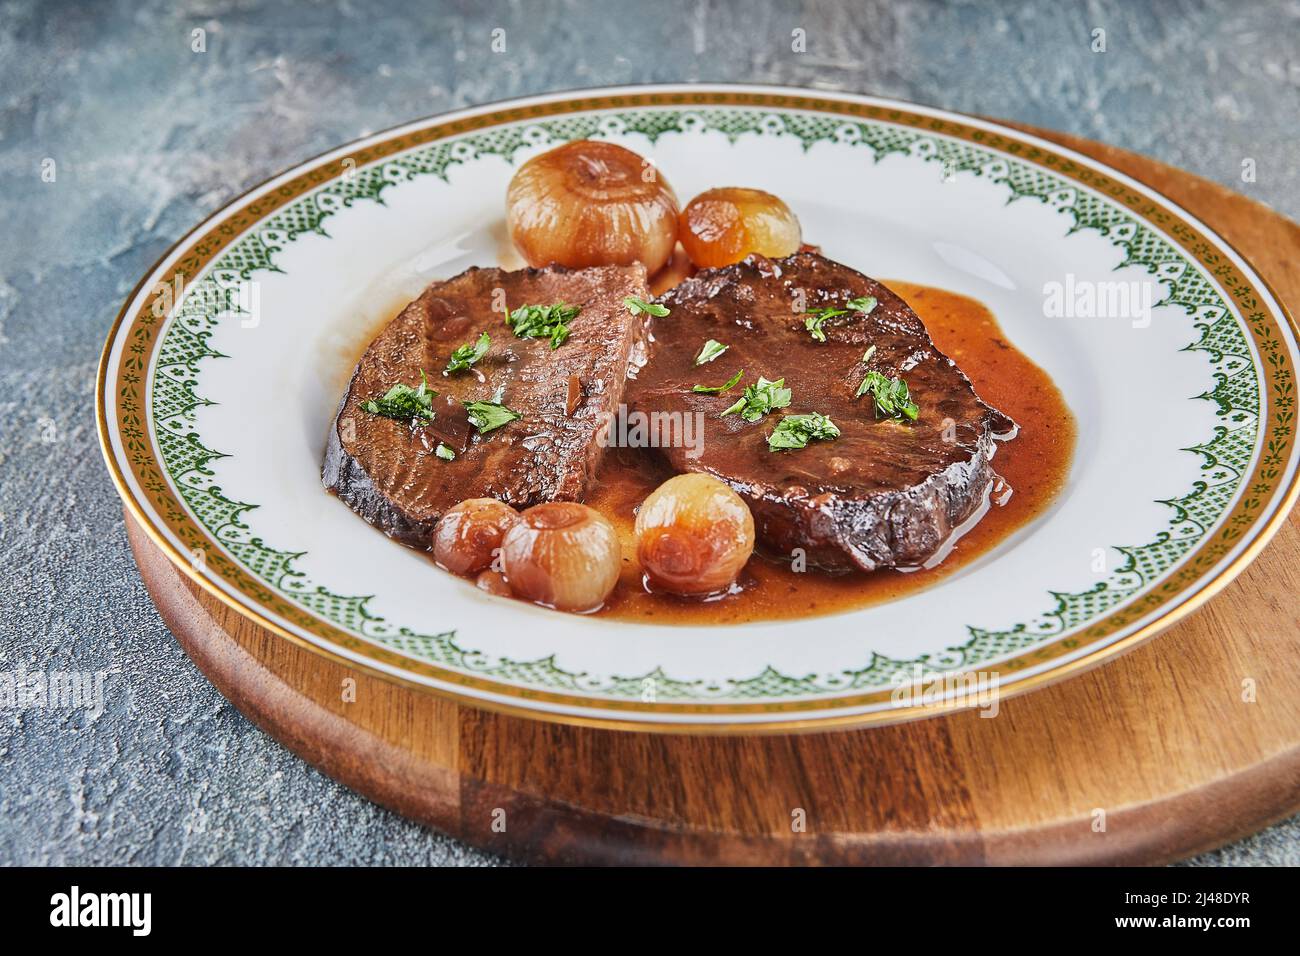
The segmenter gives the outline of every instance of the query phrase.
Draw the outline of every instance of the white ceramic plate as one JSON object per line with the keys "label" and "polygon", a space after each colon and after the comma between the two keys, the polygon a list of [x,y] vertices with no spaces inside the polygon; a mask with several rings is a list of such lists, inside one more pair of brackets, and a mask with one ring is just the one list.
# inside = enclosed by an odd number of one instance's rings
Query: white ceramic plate
{"label": "white ceramic plate", "polygon": [[[897,102],[769,88],[690,86],[628,88],[546,96],[435,117],[349,144],[282,174],[223,209],[180,242],[141,283],[112,329],[100,371],[98,396],[103,452],[134,516],[189,575],[240,612],[325,654],[462,699],[527,715],[614,727],[721,732],[811,728],[895,720],[978,703],[1043,683],[1112,656],[1187,613],[1241,570],[1282,520],[1296,490],[1293,323],[1244,260],[1192,216],[1143,186],[1085,157],[992,123]],[[824,253],[864,272],[954,289],[988,304],[1013,342],[1052,375],[1080,423],[1076,456],[1067,484],[1048,514],[934,587],[891,603],[827,618],[706,628],[630,624],[565,615],[485,595],[377,533],[320,488],[323,439],[350,367],[367,334],[429,282],[476,265],[517,265],[505,237],[503,195],[520,162],[566,139],[605,137],[654,159],[683,200],[717,184],[756,186],[784,197]],[[983,693],[952,679],[901,692],[902,676],[982,674]]]}

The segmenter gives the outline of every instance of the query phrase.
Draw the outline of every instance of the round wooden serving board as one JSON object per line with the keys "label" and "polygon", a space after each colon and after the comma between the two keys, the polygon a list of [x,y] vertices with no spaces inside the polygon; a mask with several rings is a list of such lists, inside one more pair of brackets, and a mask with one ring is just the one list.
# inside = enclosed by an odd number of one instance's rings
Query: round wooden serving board
{"label": "round wooden serving board", "polygon": [[[705,737],[605,731],[538,722],[463,706],[326,659],[266,631],[203,592],[172,565],[128,514],[127,531],[146,584],[165,622],[202,671],[237,708],[296,754],[371,799],[477,846],[523,860],[572,863],[961,863],[1018,864],[1159,863],[1220,845],[1300,810],[1300,521],[1294,512],[1259,559],[1201,611],[1112,663],[1034,693],[1003,701],[995,720],[970,711],[894,726],[803,736]],[[1149,159],[1072,137],[1031,130],[1128,172],[1198,215],[1245,254],[1295,313],[1300,305],[1300,227],[1243,196]]]}

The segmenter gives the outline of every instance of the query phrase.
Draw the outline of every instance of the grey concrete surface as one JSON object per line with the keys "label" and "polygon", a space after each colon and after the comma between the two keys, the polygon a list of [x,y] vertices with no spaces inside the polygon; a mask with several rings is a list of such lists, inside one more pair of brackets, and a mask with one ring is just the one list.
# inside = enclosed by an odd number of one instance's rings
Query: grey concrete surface
{"label": "grey concrete surface", "polygon": [[[104,711],[97,716],[34,710],[0,712],[0,863],[348,864],[352,863],[483,864],[497,861],[383,811],[325,778],[262,735],[210,687],[176,646],[151,605],[128,554],[120,508],[97,451],[92,406],[95,365],[106,331],[132,285],[170,244],[225,201],[284,167],[358,135],[439,111],[522,94],[603,84],[689,80],[757,81],[886,95],[1065,130],[1146,153],[1247,193],[1294,218],[1300,213],[1300,165],[1295,152],[1300,69],[1300,4],[1205,0],[1163,3],[743,3],[739,2],[375,3],[360,0],[291,4],[244,0],[150,0],[134,3],[0,3],[0,586],[0,669],[107,671]],[[1300,819],[1194,861],[1201,864],[1300,864]],[[507,55],[490,52],[491,30],[506,29]],[[806,30],[807,53],[790,51],[794,28]],[[1106,30],[1106,53],[1089,50],[1095,28]],[[193,29],[206,30],[206,53],[191,51]],[[1256,182],[1239,178],[1245,158],[1256,160]],[[46,158],[57,163],[55,183],[41,180]]]}

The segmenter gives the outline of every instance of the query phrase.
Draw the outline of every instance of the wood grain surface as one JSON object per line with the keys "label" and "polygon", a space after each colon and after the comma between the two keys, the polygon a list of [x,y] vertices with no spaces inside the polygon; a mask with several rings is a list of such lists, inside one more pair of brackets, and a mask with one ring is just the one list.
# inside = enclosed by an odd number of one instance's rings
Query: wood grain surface
{"label": "wood grain surface", "polygon": [[[1002,703],[994,720],[969,712],[881,728],[787,737],[682,737],[576,728],[490,713],[395,684],[313,654],[255,625],[202,591],[177,570],[128,515],[127,528],[145,583],[169,628],[203,672],[238,709],[291,750],[353,790],[472,844],[521,860],[563,863],[930,864],[1161,863],[1220,845],[1300,810],[1300,524],[1294,512],[1259,559],[1202,610],[1118,660],[1061,683]],[[1300,227],[1245,197],[1147,158],[1072,137],[1021,127],[1100,159],[1146,183],[1195,213],[1248,257],[1294,314],[1300,304]],[[355,680],[355,701],[344,700],[347,680]],[[1256,690],[1253,703],[1242,699],[1248,679]]]}

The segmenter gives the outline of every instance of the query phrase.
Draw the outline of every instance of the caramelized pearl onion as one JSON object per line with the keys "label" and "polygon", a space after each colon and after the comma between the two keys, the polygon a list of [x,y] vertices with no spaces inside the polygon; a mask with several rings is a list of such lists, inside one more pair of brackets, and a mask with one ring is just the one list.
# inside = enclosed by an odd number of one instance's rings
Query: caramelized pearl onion
{"label": "caramelized pearl onion", "polygon": [[753,552],[755,541],[754,521],[747,505],[731,488],[711,476],[695,473],[675,476],[662,484],[643,501],[636,518],[637,556],[651,589],[684,595],[704,596],[724,591],[733,583]]}
{"label": "caramelized pearl onion", "polygon": [[701,268],[720,267],[740,261],[752,253],[778,258],[794,254],[801,246],[801,229],[798,220],[786,204],[776,196],[756,189],[726,187],[708,190],[691,200],[679,217],[679,238],[690,259]]}
{"label": "caramelized pearl onion", "polygon": [[621,568],[622,556],[617,533],[608,520],[588,506],[570,502],[549,502],[527,509],[506,533],[501,552],[503,570],[510,587],[516,595],[546,606],[566,611],[587,612],[599,609],[617,584]]}
{"label": "caramelized pearl onion", "polygon": [[572,268],[643,263],[650,274],[660,269],[671,255],[676,240],[678,209],[677,197],[658,171],[638,154],[611,143],[583,140],[562,145],[527,161],[514,176],[507,190],[507,218],[511,238],[530,266],[541,267],[554,263]]}
{"label": "caramelized pearl onion", "polygon": [[451,508],[443,515],[435,529],[433,540],[434,557],[438,564],[455,574],[469,574],[484,570],[492,564],[494,554],[501,546],[506,530],[521,519],[517,511],[505,504],[492,498],[476,498],[463,501]]}

